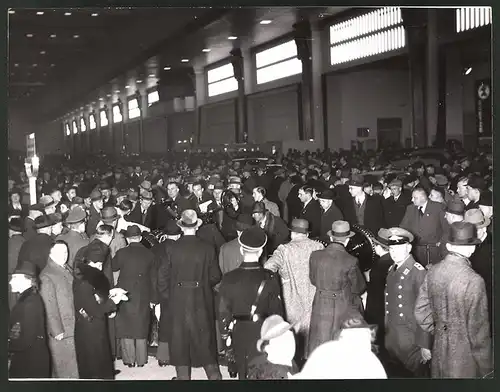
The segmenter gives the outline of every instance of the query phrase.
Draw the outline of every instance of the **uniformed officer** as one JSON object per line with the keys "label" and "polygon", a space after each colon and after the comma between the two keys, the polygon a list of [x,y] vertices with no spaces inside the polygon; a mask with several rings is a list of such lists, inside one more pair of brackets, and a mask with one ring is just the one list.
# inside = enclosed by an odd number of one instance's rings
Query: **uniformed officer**
{"label": "uniformed officer", "polygon": [[408,231],[399,227],[387,229],[385,235],[388,240],[389,252],[394,263],[389,269],[386,282],[385,293],[385,348],[388,354],[388,361],[395,376],[408,376],[413,377],[426,376],[428,369],[427,362],[431,359],[430,344],[430,335],[422,330],[416,321],[414,314],[415,304],[419,291],[427,272],[425,268],[415,260],[410,253],[412,249],[411,243],[415,237]]}
{"label": "uniformed officer", "polygon": [[263,321],[270,315],[276,314],[283,316],[284,310],[280,292],[279,280],[274,273],[263,268],[259,263],[259,259],[267,242],[267,236],[261,228],[254,226],[243,231],[239,239],[240,251],[243,256],[243,262],[240,267],[224,275],[219,289],[220,299],[219,305],[221,324],[226,336],[226,345],[234,348],[234,359],[239,379],[246,379],[249,362],[259,354],[256,348],[257,341],[260,337],[260,332]]}

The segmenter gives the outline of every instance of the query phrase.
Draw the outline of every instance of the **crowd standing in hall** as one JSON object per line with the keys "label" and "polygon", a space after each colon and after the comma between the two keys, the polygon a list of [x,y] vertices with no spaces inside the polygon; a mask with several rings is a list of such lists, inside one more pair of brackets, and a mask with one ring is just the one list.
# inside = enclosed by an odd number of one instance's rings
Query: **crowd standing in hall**
{"label": "crowd standing in hall", "polygon": [[[220,364],[227,365],[230,375],[239,379],[431,377],[435,378],[488,377],[492,376],[492,223],[491,157],[479,153],[435,166],[415,161],[399,172],[382,162],[381,154],[289,151],[276,166],[242,164],[221,153],[171,153],[160,159],[135,158],[113,162],[108,158],[42,163],[42,173],[37,183],[38,203],[30,206],[27,179],[14,159],[10,159],[9,194],[9,377],[14,378],[49,378],[114,379],[116,359],[131,367],[143,367],[148,361],[148,347],[155,318],[159,324],[157,356],[158,366],[175,366],[178,379],[191,379],[191,367],[203,367],[209,380],[221,379]],[[355,225],[373,232],[377,260],[365,271],[362,262],[347,251]]]}

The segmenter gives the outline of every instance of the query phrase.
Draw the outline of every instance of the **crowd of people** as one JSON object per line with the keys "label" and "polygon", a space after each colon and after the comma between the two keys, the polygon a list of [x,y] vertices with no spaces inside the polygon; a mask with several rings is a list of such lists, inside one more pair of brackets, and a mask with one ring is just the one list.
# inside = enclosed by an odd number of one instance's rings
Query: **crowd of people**
{"label": "crowd of people", "polygon": [[[14,378],[54,378],[115,379],[115,360],[122,360],[127,367],[143,367],[147,362],[154,320],[158,322],[157,366],[175,366],[178,380],[191,379],[191,367],[203,367],[209,380],[221,379],[220,364],[227,365],[231,377],[242,379],[325,379],[416,377],[449,378],[479,378],[492,376],[492,158],[479,153],[435,166],[417,160],[398,172],[378,154],[291,151],[272,165],[235,162],[226,154],[175,154],[152,160],[139,156],[125,162],[99,158],[83,165],[67,160],[55,166],[43,162],[37,185],[38,204],[30,205],[26,175],[12,164],[9,179],[9,377]],[[370,268],[348,251],[354,224],[370,231],[377,256]]]}

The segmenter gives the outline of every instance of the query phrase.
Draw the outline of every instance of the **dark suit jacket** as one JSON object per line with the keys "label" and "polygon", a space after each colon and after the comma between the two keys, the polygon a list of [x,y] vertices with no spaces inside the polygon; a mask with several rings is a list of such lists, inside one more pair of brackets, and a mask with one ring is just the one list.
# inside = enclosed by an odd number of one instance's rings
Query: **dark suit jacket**
{"label": "dark suit jacket", "polygon": [[323,210],[321,217],[320,239],[329,242],[329,239],[327,234],[332,228],[332,223],[338,220],[343,220],[343,215],[339,208],[333,202],[331,206],[325,213]]}
{"label": "dark suit jacket", "polygon": [[90,237],[96,233],[96,228],[98,224],[101,220],[101,216],[99,212],[95,209],[93,205],[91,205],[89,210],[90,214],[87,222],[86,231],[87,235]]}
{"label": "dark suit jacket", "polygon": [[157,215],[155,212],[157,208],[157,205],[151,204],[145,214],[143,216],[141,209],[141,204],[138,202],[128,216],[125,217],[127,221],[137,223],[145,226],[151,229],[156,229],[156,221]]}
{"label": "dark suit jacket", "polygon": [[[380,228],[387,228],[384,217],[383,207],[379,199],[366,195],[364,217],[364,227],[371,231],[375,235],[377,234]],[[350,197],[350,200],[345,200],[343,213],[345,218],[351,225],[358,224],[354,203],[354,198]]]}
{"label": "dark suit jacket", "polygon": [[319,237],[321,234],[321,222],[322,210],[320,205],[317,200],[312,199],[301,212],[298,218],[307,220],[309,223],[310,237],[313,238]]}
{"label": "dark suit jacket", "polygon": [[12,274],[17,266],[20,250],[23,244],[27,240],[21,235],[13,235],[8,241],[8,275]]}
{"label": "dark suit jacket", "polygon": [[[485,283],[488,303],[488,310],[490,323],[490,328],[492,322],[492,312],[493,308],[492,299],[493,291],[492,282],[493,278],[492,241],[492,235],[489,233],[485,240],[480,244],[476,246],[476,250],[470,258],[472,268],[482,277]],[[489,332],[494,332],[491,328]]]}
{"label": "dark suit jacket", "polygon": [[392,196],[384,200],[383,204],[385,221],[387,225],[387,228],[395,227],[399,226],[405,214],[407,206],[411,203],[411,195],[409,192],[403,191],[397,200],[398,201],[394,200],[394,197]]}
{"label": "dark suit jacket", "polygon": [[299,191],[301,185],[294,185],[291,189],[286,199],[287,206],[288,212],[288,218],[287,216],[289,223],[293,218],[297,218],[300,214],[303,207],[303,205],[298,197],[298,189]]}
{"label": "dark suit jacket", "polygon": [[268,237],[267,243],[265,249],[263,253],[264,258],[270,256],[279,245],[284,244],[288,240],[289,234],[289,230],[285,222],[280,218],[275,216],[269,212],[266,212],[266,221],[264,226],[264,230]]}

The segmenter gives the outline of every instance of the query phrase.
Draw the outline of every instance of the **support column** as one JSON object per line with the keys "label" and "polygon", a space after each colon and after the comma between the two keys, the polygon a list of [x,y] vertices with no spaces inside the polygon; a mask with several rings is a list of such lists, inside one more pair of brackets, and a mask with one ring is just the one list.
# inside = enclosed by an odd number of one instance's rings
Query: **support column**
{"label": "support column", "polygon": [[426,76],[426,101],[427,123],[427,141],[428,145],[432,145],[438,141],[439,133],[438,124],[439,90],[439,80],[438,67],[439,57],[438,29],[437,25],[438,21],[437,14],[437,9],[433,8],[429,8],[427,11],[427,41]]}
{"label": "support column", "polygon": [[312,36],[310,23],[307,21],[306,21],[295,24],[294,27],[295,41],[297,46],[298,58],[302,63],[301,99],[302,107],[302,122],[303,130],[302,134],[304,140],[314,139],[315,135],[313,127],[312,85],[313,79],[313,75],[311,49]]}
{"label": "support column", "polygon": [[204,70],[202,67],[194,67],[195,77],[195,85],[196,107],[195,113],[196,121],[196,133],[194,143],[199,145],[201,142],[201,134],[202,130],[201,117],[201,107],[205,104],[206,92],[206,78]]}
{"label": "support column", "polygon": [[[139,119],[139,145],[138,147],[139,153],[142,153],[144,148],[143,147],[144,143],[143,126],[143,109],[148,106],[147,105],[147,94],[142,95],[138,89],[136,92],[136,97],[138,104],[140,116]],[[146,98],[146,104],[144,104],[144,98]]]}
{"label": "support column", "polygon": [[235,141],[238,143],[248,143],[247,110],[246,97],[245,93],[244,62],[242,53],[240,49],[235,49],[230,52],[231,56],[231,61],[234,71],[235,78],[238,82],[237,114],[237,128]]}
{"label": "support column", "polygon": [[427,43],[426,29],[427,15],[427,9],[403,8],[402,13],[403,21],[406,32],[406,41],[408,44],[408,50],[410,74],[411,101],[412,103],[412,134],[414,147],[425,147],[427,143],[426,98],[425,89],[426,91],[425,76],[426,71]]}
{"label": "support column", "polygon": [[322,87],[323,52],[322,31],[316,22],[312,26],[311,38],[312,76],[312,117],[313,133],[315,140],[321,148],[326,148],[324,115],[323,106],[323,85]]}

